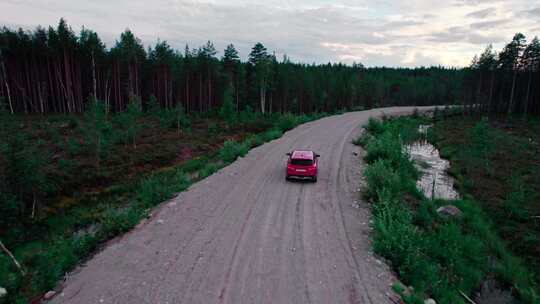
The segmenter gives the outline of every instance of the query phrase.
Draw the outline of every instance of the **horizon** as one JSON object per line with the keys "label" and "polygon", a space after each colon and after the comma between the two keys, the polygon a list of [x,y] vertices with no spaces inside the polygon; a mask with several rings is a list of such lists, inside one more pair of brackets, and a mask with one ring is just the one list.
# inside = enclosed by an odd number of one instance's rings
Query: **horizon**
{"label": "horizon", "polygon": [[204,1],[164,1],[149,8],[141,3],[84,3],[62,0],[52,0],[44,4],[33,4],[28,1],[9,0],[0,4],[0,23],[11,29],[33,30],[38,26],[56,26],[61,17],[65,19],[75,32],[79,33],[83,26],[98,33],[109,50],[127,27],[140,39],[146,49],[154,46],[157,41],[166,41],[173,48],[180,51],[188,44],[190,49],[199,47],[209,40],[213,42],[220,58],[226,45],[232,43],[238,49],[242,61],[246,61],[252,46],[257,42],[263,43],[270,52],[275,52],[278,61],[285,55],[293,62],[303,64],[360,63],[369,68],[383,67],[396,68],[434,67],[461,68],[468,66],[475,55],[480,54],[490,43],[497,52],[518,32],[523,33],[529,41],[540,32],[540,6],[530,6],[524,0],[491,2],[483,1],[456,0],[438,6],[419,0],[410,4],[413,9],[402,15],[403,3],[397,3],[394,8],[390,4],[348,0],[332,4],[327,1],[303,1],[293,4],[286,1],[273,1],[270,5],[250,4],[242,0],[236,0],[226,4]]}

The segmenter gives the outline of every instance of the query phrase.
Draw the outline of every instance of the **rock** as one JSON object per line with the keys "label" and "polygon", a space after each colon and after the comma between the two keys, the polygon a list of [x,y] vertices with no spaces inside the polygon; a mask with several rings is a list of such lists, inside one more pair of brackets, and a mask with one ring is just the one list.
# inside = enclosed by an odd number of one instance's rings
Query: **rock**
{"label": "rock", "polygon": [[436,301],[434,299],[428,298],[430,299],[426,299],[424,302],[424,304],[436,304]]}
{"label": "rock", "polygon": [[53,298],[56,294],[56,292],[51,290],[52,291],[49,291],[46,293],[45,294],[43,297],[44,300],[49,300]]}
{"label": "rock", "polygon": [[463,214],[461,210],[455,206],[451,205],[447,205],[445,206],[439,207],[436,211],[439,215],[445,218],[458,218],[462,217]]}
{"label": "rock", "polygon": [[7,295],[7,290],[5,288],[1,287],[0,288],[0,298],[2,298]]}

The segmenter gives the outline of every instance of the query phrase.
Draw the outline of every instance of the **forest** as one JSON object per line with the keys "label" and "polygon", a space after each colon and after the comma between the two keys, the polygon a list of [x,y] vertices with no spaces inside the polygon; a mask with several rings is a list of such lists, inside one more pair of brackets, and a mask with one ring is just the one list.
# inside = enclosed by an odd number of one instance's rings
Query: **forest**
{"label": "forest", "polygon": [[539,75],[540,65],[540,42],[536,36],[527,44],[526,37],[518,32],[509,43],[497,54],[490,44],[483,53],[473,59],[471,66],[466,69],[466,75],[464,79],[464,101],[476,112],[491,115],[496,114],[526,116],[530,114],[540,114],[540,79]]}
{"label": "forest", "polygon": [[360,64],[347,65],[339,63],[317,64],[294,63],[286,56],[279,59],[261,43],[255,43],[246,62],[241,61],[238,52],[232,44],[228,45],[220,59],[212,41],[193,49],[186,45],[183,51],[175,50],[165,41],[159,41],[153,46],[146,48],[130,30],[126,30],[109,50],[96,33],[86,27],[77,35],[62,18],[57,27],[39,27],[33,31],[13,30],[4,27],[0,32],[0,96],[4,98],[11,113],[82,113],[90,96],[104,102],[107,109],[115,112],[124,111],[131,99],[140,99],[146,109],[151,100],[155,100],[163,108],[173,108],[180,103],[187,112],[211,112],[221,105],[224,93],[229,87],[232,92],[236,110],[242,110],[248,107],[261,112],[284,112],[303,113],[397,105],[418,105],[455,103],[460,100],[463,71],[439,67],[411,69],[367,68]]}
{"label": "forest", "polygon": [[[467,118],[460,117],[448,120],[444,138],[456,139],[447,145],[458,148],[476,121],[487,116],[492,128],[502,127],[530,137],[519,139],[524,147],[536,145],[532,118],[540,113],[540,41],[535,37],[529,40],[519,32],[498,52],[490,45],[465,68],[431,67],[403,68],[366,67],[359,63],[349,65],[341,63],[313,64],[295,62],[286,56],[278,58],[260,42],[255,43],[245,61],[231,43],[220,53],[211,41],[200,47],[176,50],[164,40],[147,47],[127,28],[112,46],[107,47],[95,31],[85,28],[76,34],[65,20],[61,19],[56,27],[39,27],[33,30],[0,28],[0,215],[0,245],[11,250],[21,263],[18,268],[7,255],[0,255],[0,283],[10,292],[6,301],[26,303],[54,287],[63,275],[107,240],[130,229],[148,216],[151,208],[244,155],[251,148],[278,137],[298,124],[332,114],[379,107],[413,105],[463,105]],[[499,145],[496,141],[503,137],[483,136],[478,154],[485,155]],[[536,227],[503,233],[516,235],[516,244],[527,238]],[[503,157],[494,159],[492,163],[515,164],[508,160],[513,153],[514,145],[508,144]],[[536,247],[528,246],[517,251],[533,256]],[[491,179],[496,169],[484,174]],[[490,142],[490,149],[484,148],[486,142]],[[526,163],[523,168],[535,168]]]}

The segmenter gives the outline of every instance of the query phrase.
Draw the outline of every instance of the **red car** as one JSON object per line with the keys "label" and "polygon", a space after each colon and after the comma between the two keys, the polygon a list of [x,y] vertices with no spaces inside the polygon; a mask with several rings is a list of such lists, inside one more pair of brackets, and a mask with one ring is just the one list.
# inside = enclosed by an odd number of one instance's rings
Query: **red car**
{"label": "red car", "polygon": [[286,171],[286,179],[288,180],[292,178],[305,179],[310,179],[314,182],[318,181],[317,180],[318,166],[318,158],[321,156],[312,151],[306,150],[296,150],[290,153],[287,153],[288,159]]}

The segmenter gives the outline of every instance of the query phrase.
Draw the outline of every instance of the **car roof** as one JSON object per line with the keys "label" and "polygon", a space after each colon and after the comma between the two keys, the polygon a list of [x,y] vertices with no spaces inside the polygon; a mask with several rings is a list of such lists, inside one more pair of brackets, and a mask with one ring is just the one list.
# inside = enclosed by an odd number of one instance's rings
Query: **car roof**
{"label": "car roof", "polygon": [[296,150],[292,152],[291,158],[296,159],[307,159],[311,160],[314,158],[314,154],[313,151],[305,150]]}

